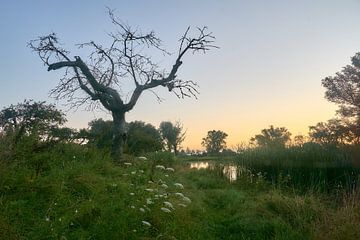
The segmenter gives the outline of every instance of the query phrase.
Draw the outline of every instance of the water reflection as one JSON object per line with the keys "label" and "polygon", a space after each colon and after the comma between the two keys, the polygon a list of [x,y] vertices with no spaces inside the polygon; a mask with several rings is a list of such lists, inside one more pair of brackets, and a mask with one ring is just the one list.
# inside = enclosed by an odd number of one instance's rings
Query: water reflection
{"label": "water reflection", "polygon": [[[194,162],[190,163],[190,168],[202,169],[206,169],[210,168],[210,166],[209,162]],[[213,163],[212,165],[214,165]]]}
{"label": "water reflection", "polygon": [[236,180],[237,180],[237,166],[231,165],[225,165],[223,169],[223,173],[226,175],[230,182],[232,182]]}
{"label": "water reflection", "polygon": [[[224,175],[228,178],[230,182],[236,181],[237,180],[238,172],[238,167],[232,164],[219,164],[220,167],[222,167],[222,171]],[[190,168],[197,169],[214,169],[215,167],[215,163],[213,162],[191,162],[190,164]]]}

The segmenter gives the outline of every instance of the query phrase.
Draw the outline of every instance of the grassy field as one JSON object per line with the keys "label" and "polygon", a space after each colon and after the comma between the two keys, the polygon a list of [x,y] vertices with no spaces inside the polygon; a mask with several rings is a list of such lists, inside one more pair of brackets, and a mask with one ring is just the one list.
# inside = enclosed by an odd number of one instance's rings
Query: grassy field
{"label": "grassy field", "polygon": [[[169,153],[159,153],[149,154],[145,160],[128,156],[127,163],[122,165],[114,164],[104,153],[78,145],[57,145],[50,151],[19,154],[13,157],[17,161],[0,161],[0,239],[360,239],[360,193],[356,187],[351,190],[324,191],[316,187],[298,190],[297,184],[289,184],[289,180],[271,181],[253,168],[248,174],[242,174],[235,183],[228,180],[220,169],[189,169],[186,160],[176,159]],[[244,154],[242,158],[233,158],[240,164],[245,162]]]}

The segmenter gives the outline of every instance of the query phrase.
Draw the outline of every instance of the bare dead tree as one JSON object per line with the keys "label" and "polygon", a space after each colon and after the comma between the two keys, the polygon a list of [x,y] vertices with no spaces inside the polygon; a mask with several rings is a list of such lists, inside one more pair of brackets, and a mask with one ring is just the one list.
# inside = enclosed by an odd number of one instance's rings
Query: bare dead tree
{"label": "bare dead tree", "polygon": [[[144,49],[153,48],[167,55],[169,53],[162,48],[161,40],[152,31],[144,34],[140,31],[122,23],[114,16],[113,11],[109,10],[108,15],[118,31],[108,34],[111,40],[110,46],[106,47],[92,41],[85,43],[78,44],[79,48],[88,47],[92,50],[86,62],[80,56],[70,57],[70,52],[62,47],[55,33],[40,37],[29,42],[29,47],[38,54],[40,58],[48,67],[48,71],[61,69],[65,69],[65,73],[55,88],[51,90],[51,95],[57,99],[67,99],[74,108],[86,103],[90,104],[99,103],[112,114],[114,127],[111,156],[116,160],[121,161],[124,141],[126,137],[125,126],[125,114],[134,108],[141,94],[146,90],[151,90],[159,86],[166,87],[179,98],[190,97],[196,97],[198,93],[198,86],[194,81],[177,79],[177,74],[185,54],[190,53],[206,52],[212,48],[217,48],[213,45],[215,38],[206,27],[197,28],[197,36],[190,37],[190,26],[179,40],[180,45],[175,62],[169,72],[163,69],[144,53]],[[134,88],[127,102],[120,88],[121,82],[126,79],[130,79],[134,83]],[[85,93],[83,97],[79,97],[79,91]],[[153,91],[158,98],[160,97]]]}

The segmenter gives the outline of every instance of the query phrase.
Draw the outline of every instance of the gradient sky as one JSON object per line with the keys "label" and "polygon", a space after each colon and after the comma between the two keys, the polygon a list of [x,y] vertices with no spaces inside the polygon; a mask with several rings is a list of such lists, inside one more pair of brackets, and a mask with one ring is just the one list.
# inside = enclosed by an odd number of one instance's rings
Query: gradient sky
{"label": "gradient sky", "polygon": [[[47,72],[39,59],[26,45],[29,40],[51,32],[56,32],[64,46],[72,51],[73,56],[78,54],[74,44],[92,40],[106,44],[106,33],[114,30],[106,13],[106,6],[114,9],[121,20],[144,31],[154,30],[163,41],[165,47],[171,52],[176,52],[179,44],[178,40],[188,26],[208,26],[217,38],[216,43],[220,49],[209,52],[205,55],[187,55],[178,75],[182,79],[195,80],[200,86],[199,100],[191,99],[180,100],[162,88],[157,92],[165,100],[159,104],[151,93],[144,93],[135,108],[127,116],[127,121],[141,120],[157,126],[162,120],[181,121],[187,130],[187,138],[182,146],[201,149],[201,140],[210,129],[221,130],[229,134],[228,146],[245,141],[270,125],[287,127],[295,136],[300,133],[307,134],[309,125],[332,118],[337,107],[325,100],[321,79],[333,74],[350,62],[350,57],[360,50],[360,0],[320,0],[298,1],[286,0],[282,1],[194,0],[165,0],[63,1],[10,1],[0,0],[0,67],[1,71],[0,84],[0,109],[27,99],[44,100],[55,103],[47,94],[56,84],[61,72]],[[75,112],[68,112],[68,126],[77,128],[86,127],[88,122],[95,118],[110,119],[110,115],[103,111],[91,112],[79,110]],[[163,58],[161,63],[166,67],[172,66],[175,56]],[[57,102],[59,109],[65,109],[61,102]]]}

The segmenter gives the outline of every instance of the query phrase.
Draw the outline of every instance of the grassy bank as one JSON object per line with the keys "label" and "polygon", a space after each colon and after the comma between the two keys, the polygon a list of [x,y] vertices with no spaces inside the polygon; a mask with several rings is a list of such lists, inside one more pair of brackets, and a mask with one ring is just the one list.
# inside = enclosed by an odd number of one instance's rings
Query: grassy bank
{"label": "grassy bank", "polygon": [[355,191],[350,194],[340,193],[341,201],[334,202],[331,195],[325,193],[310,191],[299,193],[284,185],[274,184],[261,177],[251,178],[247,174],[230,184],[221,171],[189,169],[186,164],[166,153],[150,154],[147,160],[129,157],[126,164],[120,166],[115,164],[102,152],[75,145],[57,145],[50,150],[16,157],[16,161],[1,161],[0,180],[0,239],[358,239],[360,235],[359,225],[360,221],[359,193]]}

